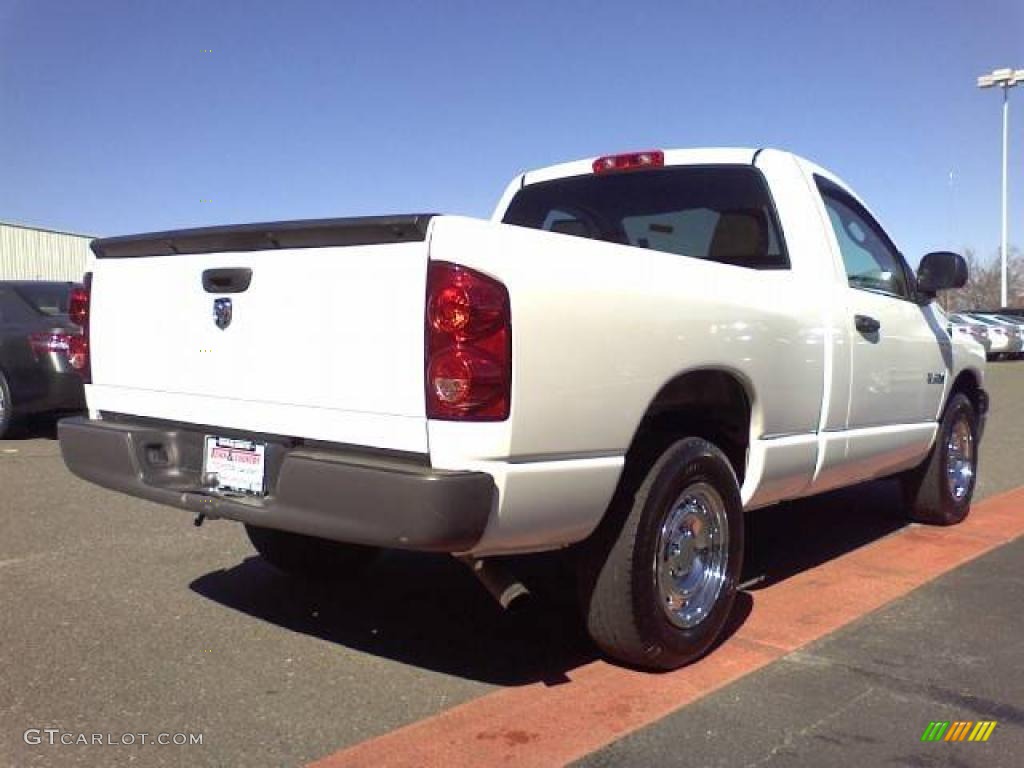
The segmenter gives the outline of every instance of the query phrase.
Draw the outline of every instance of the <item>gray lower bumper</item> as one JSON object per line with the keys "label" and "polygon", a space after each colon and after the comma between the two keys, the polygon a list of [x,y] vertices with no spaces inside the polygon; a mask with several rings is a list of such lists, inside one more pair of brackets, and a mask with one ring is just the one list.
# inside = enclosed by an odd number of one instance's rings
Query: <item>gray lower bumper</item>
{"label": "gray lower bumper", "polygon": [[469,550],[481,538],[497,496],[493,479],[485,473],[440,471],[404,457],[293,446],[283,440],[266,442],[267,494],[263,497],[226,496],[201,485],[203,430],[175,425],[92,420],[78,416],[59,422],[60,447],[66,465],[74,474],[97,485],[213,518],[222,518],[344,542],[425,551],[458,552]]}

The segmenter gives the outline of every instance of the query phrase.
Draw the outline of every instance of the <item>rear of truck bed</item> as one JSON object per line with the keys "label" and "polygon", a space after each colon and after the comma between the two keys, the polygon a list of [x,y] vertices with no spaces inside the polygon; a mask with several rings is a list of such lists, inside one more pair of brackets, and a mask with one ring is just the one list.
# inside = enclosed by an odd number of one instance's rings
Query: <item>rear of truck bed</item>
{"label": "rear of truck bed", "polygon": [[483,473],[433,470],[429,463],[424,388],[424,304],[427,290],[429,214],[260,224],[167,232],[96,241],[88,326],[90,345],[89,418],[61,423],[62,450],[69,466],[79,475],[98,484],[209,517],[227,517],[254,525],[349,542],[453,552],[470,548],[482,535],[495,495],[493,478]]}

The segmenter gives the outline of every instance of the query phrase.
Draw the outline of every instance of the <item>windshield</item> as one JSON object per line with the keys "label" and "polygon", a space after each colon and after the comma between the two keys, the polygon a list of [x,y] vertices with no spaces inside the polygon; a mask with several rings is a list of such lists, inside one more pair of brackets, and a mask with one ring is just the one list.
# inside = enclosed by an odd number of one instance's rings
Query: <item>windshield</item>
{"label": "windshield", "polygon": [[70,292],[73,286],[69,283],[22,283],[17,286],[17,291],[39,311],[49,316],[67,315]]}

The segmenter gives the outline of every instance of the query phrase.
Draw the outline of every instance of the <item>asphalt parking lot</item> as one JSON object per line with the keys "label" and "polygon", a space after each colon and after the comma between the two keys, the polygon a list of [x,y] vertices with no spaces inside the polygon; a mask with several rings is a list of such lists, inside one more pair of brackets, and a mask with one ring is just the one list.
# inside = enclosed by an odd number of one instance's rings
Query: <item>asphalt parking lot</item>
{"label": "asphalt parking lot", "polygon": [[[503,615],[462,566],[447,558],[400,553],[387,555],[358,583],[327,588],[289,580],[256,559],[240,526],[219,521],[194,529],[187,514],[103,491],[75,479],[64,469],[51,427],[40,423],[0,445],[0,585],[4,596],[0,630],[4,663],[0,669],[0,762],[11,765],[94,765],[134,761],[143,765],[301,765],[493,693],[532,686],[560,686],[596,659],[549,562],[525,562],[527,571],[547,587],[529,612]],[[1024,612],[1019,539],[973,561],[806,648],[801,648],[583,759],[592,765],[821,764],[821,755],[838,764],[1009,765],[1024,746],[1024,684],[1019,616]],[[752,591],[809,574],[905,528],[892,482],[883,482],[757,513],[750,517],[748,568]],[[1024,485],[1018,468],[1024,448],[1024,364],[998,363],[988,366],[992,413],[982,450],[978,500]],[[971,685],[986,690],[982,712],[1001,723],[990,741],[971,753],[928,753],[916,742],[927,720],[950,716],[936,701],[971,712]],[[202,745],[55,745],[26,743],[25,731],[50,728],[73,734],[202,734]],[[887,659],[899,659],[905,687],[886,685]],[[948,688],[914,674],[945,664]],[[849,707],[812,729],[827,712],[822,702],[840,699]],[[835,736],[847,724],[864,739]],[[522,764],[544,764],[526,753]]]}

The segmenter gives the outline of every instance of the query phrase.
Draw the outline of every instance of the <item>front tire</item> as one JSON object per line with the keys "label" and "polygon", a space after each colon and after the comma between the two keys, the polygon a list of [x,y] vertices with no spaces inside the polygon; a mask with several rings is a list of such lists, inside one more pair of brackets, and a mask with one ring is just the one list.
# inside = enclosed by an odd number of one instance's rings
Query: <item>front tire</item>
{"label": "front tire", "polygon": [[309,580],[343,580],[355,577],[368,567],[376,558],[381,550],[376,548],[332,541],[285,531],[246,524],[245,528],[250,541],[259,553],[268,563],[286,574]]}
{"label": "front tire", "polygon": [[968,515],[977,477],[978,449],[978,418],[970,399],[962,393],[955,393],[950,399],[943,414],[935,442],[927,459],[920,466],[901,477],[909,517],[916,522],[939,525],[959,524]]}
{"label": "front tire", "polygon": [[584,613],[588,630],[595,643],[609,656],[633,666],[663,670],[678,668],[701,657],[717,640],[731,611],[743,562],[743,511],[736,474],[722,451],[704,439],[690,437],[671,444],[644,474],[638,488],[631,480],[629,466],[604,523],[583,546],[580,572]]}

